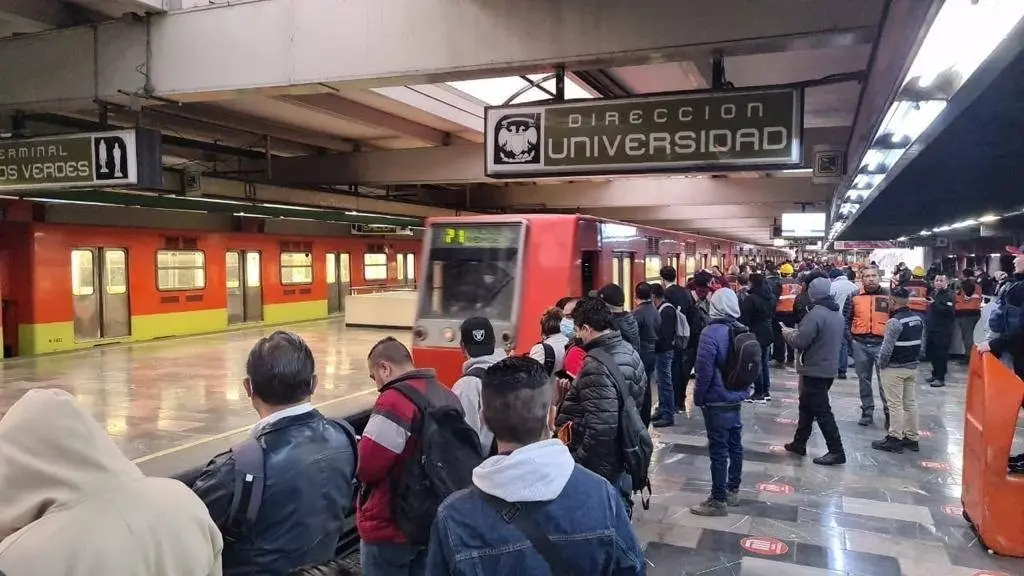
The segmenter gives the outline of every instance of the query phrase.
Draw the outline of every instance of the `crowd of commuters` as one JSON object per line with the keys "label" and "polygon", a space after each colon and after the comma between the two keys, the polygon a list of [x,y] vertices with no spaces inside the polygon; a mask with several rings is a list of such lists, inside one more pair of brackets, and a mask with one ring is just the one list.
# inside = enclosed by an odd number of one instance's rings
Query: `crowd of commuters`
{"label": "crowd of commuters", "polygon": [[[692,372],[692,403],[703,414],[713,477],[709,498],[689,510],[695,515],[724,516],[739,500],[743,468],[742,403],[771,401],[769,358],[799,373],[799,422],[787,451],[804,457],[816,421],[828,450],[813,461],[822,465],[843,465],[847,458],[828,396],[835,379],[845,377],[850,354],[859,380],[862,425],[873,424],[875,378],[886,418],[886,435],[871,447],[895,453],[919,450],[916,374],[922,355],[932,363],[931,386],[944,386],[951,341],[959,331],[966,350],[990,351],[1024,377],[1024,246],[1014,249],[1013,275],[994,275],[991,288],[967,272],[951,284],[947,276],[897,268],[891,291],[881,287],[879,269],[867,265],[855,277],[850,270],[787,262],[699,272],[683,283],[672,266],[661,269],[661,282],[635,286],[636,308],[626,313],[623,289],[611,283],[583,298],[565,297],[540,317],[541,339],[524,356],[510,356],[497,344],[490,320],[479,316],[462,321],[459,340],[465,359],[461,377],[448,389],[432,369],[415,366],[408,347],[392,337],[379,340],[367,354],[367,371],[379,392],[361,438],[344,422],[326,418],[309,403],[317,385],[314,354],[298,335],[279,331],[259,340],[249,354],[243,386],[259,418],[246,439],[201,467],[171,479],[145,478],[69,393],[35,389],[16,402],[0,422],[0,572],[11,574],[282,574],[334,576],[350,573],[334,556],[348,516],[355,510],[364,573],[369,576],[437,574],[645,574],[647,564],[630,522],[637,492],[642,500],[653,447],[647,428],[672,426],[685,405]],[[983,315],[979,297],[990,288],[995,299]],[[1010,472],[1024,472],[1023,454],[1009,461]],[[83,531],[102,535],[100,542],[80,538]]]}

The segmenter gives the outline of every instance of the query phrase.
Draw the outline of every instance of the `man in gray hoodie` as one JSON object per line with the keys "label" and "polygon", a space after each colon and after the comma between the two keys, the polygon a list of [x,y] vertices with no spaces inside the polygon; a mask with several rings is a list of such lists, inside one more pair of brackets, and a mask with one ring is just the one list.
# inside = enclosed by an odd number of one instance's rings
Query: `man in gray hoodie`
{"label": "man in gray hoodie", "polygon": [[[837,303],[841,311],[845,309],[846,304],[852,296],[856,295],[859,291],[858,286],[850,280],[846,272],[840,269],[834,269],[828,274],[831,279],[830,293]],[[838,373],[838,379],[846,380],[849,364],[849,348],[847,347],[845,338],[843,338],[840,344],[839,352]]]}
{"label": "man in gray hoodie", "polygon": [[826,441],[828,453],[813,460],[816,464],[827,465],[845,464],[846,459],[839,431],[829,401],[829,391],[836,376],[838,359],[837,351],[844,337],[845,323],[838,304],[830,292],[830,280],[820,277],[809,284],[808,292],[812,306],[796,328],[783,328],[783,335],[787,343],[799,352],[798,372],[800,376],[799,419],[793,442],[785,445],[785,450],[802,456],[806,455],[806,444],[812,431],[812,424],[816,421]]}
{"label": "man in gray hoodie", "polygon": [[452,390],[462,404],[466,421],[479,434],[483,455],[492,455],[494,438],[491,431],[481,419],[481,379],[487,368],[507,357],[505,351],[495,346],[496,342],[493,326],[487,318],[479,317],[472,317],[463,321],[461,328],[461,346],[467,358],[463,366],[463,376],[453,385]]}

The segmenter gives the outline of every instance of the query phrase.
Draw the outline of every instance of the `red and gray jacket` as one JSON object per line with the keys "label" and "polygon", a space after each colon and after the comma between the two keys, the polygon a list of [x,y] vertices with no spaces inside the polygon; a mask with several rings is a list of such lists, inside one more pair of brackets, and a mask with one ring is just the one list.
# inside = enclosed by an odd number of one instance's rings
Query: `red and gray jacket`
{"label": "red and gray jacket", "polygon": [[404,465],[414,453],[418,440],[415,435],[419,425],[419,414],[412,402],[391,387],[398,382],[407,382],[426,395],[432,406],[452,405],[461,409],[461,404],[452,392],[437,381],[434,370],[424,369],[409,372],[386,384],[381,390],[360,440],[358,448],[358,465],[356,475],[362,486],[357,509],[357,527],[361,540],[373,543],[406,543],[407,539],[393,518],[392,491],[395,482],[400,478]]}

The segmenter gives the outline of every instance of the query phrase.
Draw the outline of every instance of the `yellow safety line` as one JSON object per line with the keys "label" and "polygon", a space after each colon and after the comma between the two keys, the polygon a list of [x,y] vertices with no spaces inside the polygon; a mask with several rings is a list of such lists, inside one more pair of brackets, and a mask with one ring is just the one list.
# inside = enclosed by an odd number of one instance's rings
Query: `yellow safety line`
{"label": "yellow safety line", "polygon": [[[232,436],[251,429],[253,425],[249,425],[232,430],[197,440],[181,445],[150,454],[133,460],[133,464],[139,464],[213,441]],[[337,402],[354,398],[371,393],[377,392],[376,388],[370,388],[360,392],[322,402],[314,405],[314,408],[320,408]]]}

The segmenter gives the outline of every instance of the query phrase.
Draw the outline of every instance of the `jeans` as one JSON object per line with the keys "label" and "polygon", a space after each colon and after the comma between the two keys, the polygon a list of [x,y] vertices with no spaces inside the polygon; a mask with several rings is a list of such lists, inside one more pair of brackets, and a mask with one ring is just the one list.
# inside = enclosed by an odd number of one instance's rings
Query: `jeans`
{"label": "jeans", "polygon": [[849,350],[845,338],[842,338],[839,353],[839,359],[837,375],[845,377],[847,375],[849,363]]}
{"label": "jeans", "polygon": [[728,491],[738,490],[741,482],[743,459],[741,407],[736,404],[726,406],[706,406],[702,407],[709,444],[712,480],[712,499],[724,502],[727,498]]}
{"label": "jeans", "polygon": [[830,405],[829,392],[834,380],[830,378],[821,378],[802,376],[800,380],[799,403],[799,418],[794,438],[794,443],[800,446],[805,446],[812,432],[812,425],[816,421],[826,441],[829,453],[842,455],[844,451],[839,430]]}
{"label": "jeans", "polygon": [[767,346],[762,346],[761,363],[761,372],[755,381],[754,388],[754,396],[764,397],[770,394],[770,373],[769,358],[771,345]]}
{"label": "jeans", "polygon": [[795,350],[784,341],[781,328],[783,324],[788,327],[793,327],[796,325],[792,315],[778,316],[773,324],[773,356],[775,361],[780,363],[784,362],[793,363],[795,360]]}
{"label": "jeans", "polygon": [[659,398],[659,404],[660,410],[659,419],[669,422],[674,422],[675,408],[675,389],[672,374],[674,351],[669,349],[669,351],[657,353],[656,358],[655,370],[657,375]]}
{"label": "jeans", "polygon": [[[881,344],[866,344],[854,338],[852,346],[856,372],[858,376],[862,409],[862,414],[872,414],[874,409],[874,397],[872,381],[877,372],[876,360]],[[884,390],[880,385],[879,393],[884,409],[888,411]]]}
{"label": "jeans", "polygon": [[643,404],[640,408],[641,419],[646,427],[651,423],[652,402],[652,389],[655,384],[654,378],[656,355],[653,351],[641,351],[640,356],[643,364],[647,379],[647,385],[644,392],[643,400]]}
{"label": "jeans", "polygon": [[932,377],[937,380],[944,381],[947,374],[951,334],[934,332],[927,335],[927,356],[932,365]]}
{"label": "jeans", "polygon": [[673,370],[673,374],[675,390],[675,406],[679,409],[685,409],[686,391],[690,378],[691,373],[693,372],[696,355],[696,347],[689,347],[681,351],[675,351],[675,358]]}
{"label": "jeans", "polygon": [[888,435],[898,439],[917,441],[919,437],[918,429],[919,423],[916,395],[916,368],[894,368],[883,369],[880,374],[882,386],[886,393],[890,408],[890,422]]}
{"label": "jeans", "polygon": [[427,549],[413,546],[408,544],[390,543],[368,543],[364,540],[360,544],[361,562],[364,576],[424,576],[426,572]]}

